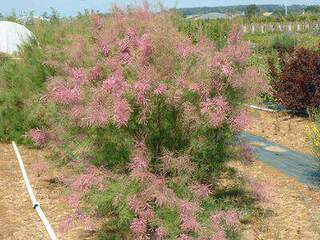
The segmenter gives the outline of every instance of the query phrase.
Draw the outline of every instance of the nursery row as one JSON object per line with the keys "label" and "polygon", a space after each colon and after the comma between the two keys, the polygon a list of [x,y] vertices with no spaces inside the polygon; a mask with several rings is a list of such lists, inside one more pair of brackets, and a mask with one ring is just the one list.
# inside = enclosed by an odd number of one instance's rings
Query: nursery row
{"label": "nursery row", "polygon": [[62,221],[60,231],[64,232],[79,223],[96,232],[101,239],[240,239],[242,226],[257,213],[256,200],[264,200],[260,186],[254,195],[243,186],[251,185],[239,177],[227,163],[231,161],[241,161],[246,164],[252,160],[250,148],[239,141],[239,134],[249,122],[243,105],[267,94],[286,107],[294,109],[309,109],[318,107],[319,50],[296,49],[296,45],[285,38],[275,39],[270,56],[268,71],[257,70],[260,65],[254,62],[259,49],[243,39],[241,27],[226,21],[196,22],[183,19],[175,13],[163,10],[157,14],[151,12],[147,4],[142,8],[120,9],[115,7],[110,15],[104,16],[88,13],[72,19],[61,19],[57,17],[50,21],[34,21],[28,26],[37,36],[33,41],[25,45],[15,57],[0,55],[0,140],[5,141],[16,140],[35,147],[49,149],[51,153],[50,159],[62,168],[72,169],[71,174],[59,176],[66,187],[67,192],[66,201],[72,210],[71,214]]}

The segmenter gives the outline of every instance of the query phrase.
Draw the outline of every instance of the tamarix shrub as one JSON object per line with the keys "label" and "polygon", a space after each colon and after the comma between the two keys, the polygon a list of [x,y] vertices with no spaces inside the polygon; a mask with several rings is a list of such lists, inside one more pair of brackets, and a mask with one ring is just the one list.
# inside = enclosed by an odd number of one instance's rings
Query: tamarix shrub
{"label": "tamarix shrub", "polygon": [[[89,215],[103,220],[102,231],[106,239],[217,239],[218,234],[227,237],[227,233],[221,234],[222,228],[216,229],[211,225],[210,216],[205,219],[199,217],[204,210],[201,206],[203,200],[211,197],[216,176],[223,168],[225,162],[232,159],[234,141],[238,133],[245,125],[247,120],[242,108],[242,103],[248,98],[255,97],[261,85],[258,72],[246,68],[246,60],[250,55],[250,49],[247,43],[240,40],[241,34],[238,27],[234,27],[229,36],[227,45],[220,51],[204,36],[195,44],[185,35],[176,30],[171,12],[153,13],[146,7],[125,11],[115,8],[109,17],[92,16],[92,27],[88,35],[70,35],[68,47],[50,49],[47,64],[52,64],[58,74],[48,81],[47,104],[56,108],[59,114],[50,120],[51,127],[48,131],[51,149],[57,149],[56,154],[70,164],[80,165],[86,168],[93,164],[101,168],[91,177],[85,172],[86,193],[75,191],[72,182],[70,188],[74,212],[73,221],[80,220]],[[222,226],[227,225],[234,232],[238,231],[238,215],[231,213],[229,222],[229,212],[223,214]],[[68,226],[74,225],[68,217]]]}

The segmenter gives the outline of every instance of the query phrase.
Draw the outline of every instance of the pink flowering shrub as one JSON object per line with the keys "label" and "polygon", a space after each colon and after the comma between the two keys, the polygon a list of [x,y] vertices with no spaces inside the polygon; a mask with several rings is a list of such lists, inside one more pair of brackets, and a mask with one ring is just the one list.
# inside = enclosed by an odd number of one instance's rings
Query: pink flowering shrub
{"label": "pink flowering shrub", "polygon": [[[54,51],[59,53],[59,59],[48,52],[49,64],[53,64],[58,74],[49,80],[46,97],[48,105],[53,105],[59,113],[51,119],[50,138],[50,146],[58,149],[57,154],[71,164],[75,164],[87,167],[91,164],[107,168],[109,172],[95,168],[86,170],[70,184],[71,195],[68,201],[74,210],[75,218],[81,219],[90,212],[92,216],[109,219],[102,231],[116,239],[193,239],[195,235],[205,239],[214,236],[214,231],[208,234],[205,230],[208,221],[198,220],[203,211],[201,205],[204,200],[210,198],[213,192],[212,186],[214,177],[232,157],[234,151],[232,146],[238,134],[248,121],[242,110],[242,103],[259,92],[259,74],[252,69],[246,69],[246,60],[251,52],[249,46],[240,39],[241,33],[236,26],[230,34],[227,45],[220,51],[204,37],[195,43],[182,33],[178,32],[173,22],[171,13],[164,11],[158,14],[151,13],[147,5],[142,9],[132,9],[125,11],[115,8],[109,17],[92,16],[92,24],[89,36],[70,36],[70,45]],[[236,214],[227,211],[223,221],[235,230],[239,228]],[[90,204],[81,211],[85,198]],[[105,189],[103,181],[108,174]]]}

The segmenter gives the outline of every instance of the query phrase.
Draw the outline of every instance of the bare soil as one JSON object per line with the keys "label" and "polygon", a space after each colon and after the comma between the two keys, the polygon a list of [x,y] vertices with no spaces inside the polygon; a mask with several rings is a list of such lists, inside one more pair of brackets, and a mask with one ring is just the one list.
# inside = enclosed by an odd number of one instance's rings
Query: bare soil
{"label": "bare soil", "polygon": [[[272,186],[272,202],[263,202],[259,203],[266,211],[266,215],[255,220],[244,233],[243,239],[250,240],[276,240],[320,240],[320,234],[320,192],[310,189],[285,175],[279,171],[260,162],[256,161],[252,166],[235,165],[240,173],[261,182],[266,182]],[[48,239],[46,232],[36,213],[32,208],[15,155],[10,145],[0,144],[0,239],[11,240],[30,239],[35,240]],[[49,180],[58,175],[59,170],[47,162],[44,151],[32,150],[20,147],[21,152],[36,196],[54,229],[58,228],[59,221],[71,211],[63,204],[64,187],[54,184],[50,184]],[[252,111],[252,122],[246,131],[264,137],[272,141],[286,146],[294,150],[310,153],[309,147],[305,137],[305,125],[308,121],[307,119],[280,114]],[[65,235],[58,234],[59,239],[73,240],[78,239],[88,239],[80,226]],[[48,165],[49,171],[42,176],[38,177],[33,174],[31,165],[36,159]]]}
{"label": "bare soil", "polygon": [[[26,240],[24,239],[40,240],[49,239],[45,229],[36,212],[34,211],[21,174],[20,169],[13,150],[10,145],[0,144],[0,239],[9,240]],[[63,217],[67,215],[70,210],[62,203],[63,192],[63,188],[56,185],[52,185],[48,180],[52,178],[57,170],[51,167],[43,176],[38,177],[33,174],[31,165],[33,161],[40,160],[45,164],[49,164],[45,160],[43,151],[31,150],[21,147],[19,147],[35,194],[37,199],[46,215],[53,228],[55,229],[59,239],[71,240],[80,239],[84,239],[81,229],[77,228],[67,234],[63,235],[59,234],[57,230],[60,222]]]}
{"label": "bare soil", "polygon": [[[253,165],[246,167],[237,165],[238,172],[260,181],[267,182],[272,188],[272,202],[261,202],[260,205],[265,209],[271,211],[264,218],[258,219],[245,234],[244,239],[250,240],[254,239],[269,240],[279,239],[286,240],[320,240],[320,208],[319,204],[320,200],[320,192],[303,185],[274,168],[266,165],[261,162],[257,161]],[[281,144],[293,150],[311,154],[309,145],[305,136],[305,126],[310,122],[306,118],[290,116],[282,113],[271,113],[251,110],[252,120],[250,125],[247,129],[248,132],[265,138],[276,143]]]}
{"label": "bare soil", "polygon": [[289,115],[285,113],[273,113],[261,111],[253,110],[249,110],[251,117],[251,121],[246,131],[252,134],[263,137],[271,141],[285,146],[293,150],[307,153],[311,153],[309,144],[306,139],[306,131],[305,133],[306,125],[311,122],[306,118]]}

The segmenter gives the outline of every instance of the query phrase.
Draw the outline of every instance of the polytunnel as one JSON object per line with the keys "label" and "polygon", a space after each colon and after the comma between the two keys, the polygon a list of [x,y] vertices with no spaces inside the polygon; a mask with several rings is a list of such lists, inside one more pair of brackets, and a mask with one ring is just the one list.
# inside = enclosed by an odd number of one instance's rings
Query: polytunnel
{"label": "polytunnel", "polygon": [[20,46],[24,43],[28,41],[34,36],[33,33],[24,26],[20,24],[14,22],[4,21],[0,21],[0,52],[10,54],[12,54],[18,51]]}

